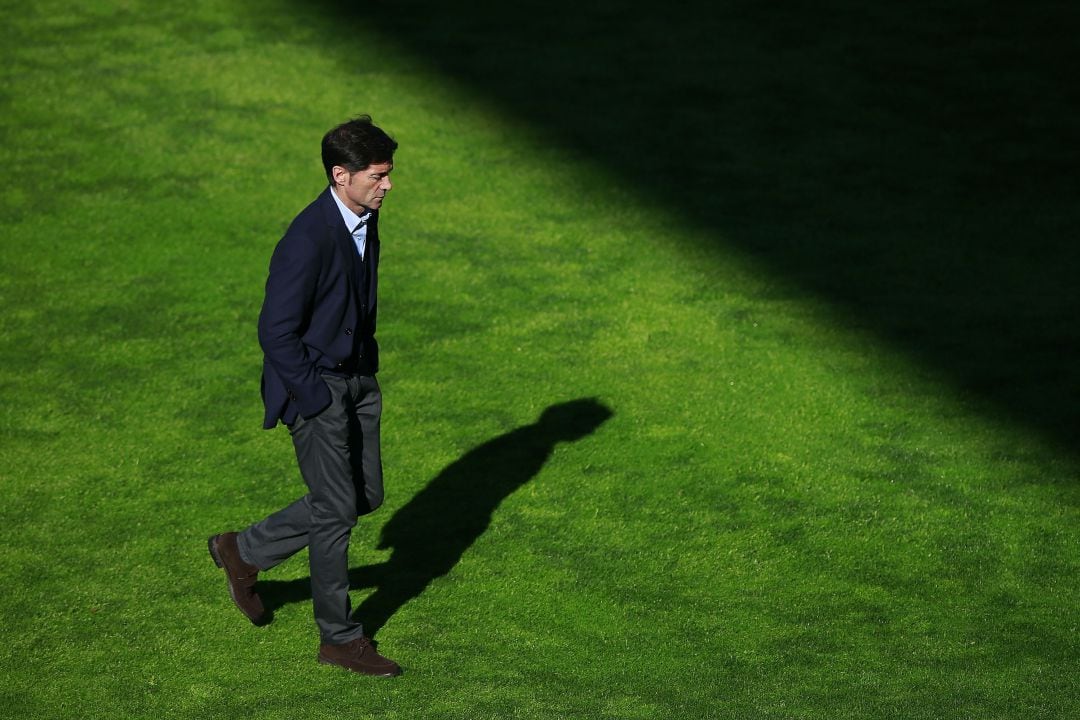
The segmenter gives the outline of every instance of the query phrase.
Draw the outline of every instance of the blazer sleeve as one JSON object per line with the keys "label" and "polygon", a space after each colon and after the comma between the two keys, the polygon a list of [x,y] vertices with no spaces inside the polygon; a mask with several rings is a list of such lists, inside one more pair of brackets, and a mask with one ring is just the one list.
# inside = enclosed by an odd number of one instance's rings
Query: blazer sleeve
{"label": "blazer sleeve", "polygon": [[269,365],[282,381],[291,400],[303,417],[309,418],[319,413],[331,403],[331,393],[319,374],[302,337],[310,324],[320,274],[323,264],[318,243],[304,233],[287,232],[275,249],[271,259],[263,304],[258,323],[259,342]]}

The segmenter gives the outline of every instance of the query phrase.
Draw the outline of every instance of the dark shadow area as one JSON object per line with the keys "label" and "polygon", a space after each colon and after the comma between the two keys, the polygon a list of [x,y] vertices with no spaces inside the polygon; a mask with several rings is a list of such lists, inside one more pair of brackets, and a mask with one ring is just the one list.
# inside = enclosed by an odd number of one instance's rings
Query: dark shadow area
{"label": "dark shadow area", "polygon": [[[613,171],[638,190],[642,201],[674,212],[773,270],[778,298],[807,292],[830,300],[854,329],[867,329],[947,378],[976,402],[1034,428],[1075,455],[1078,424],[1078,230],[1080,177],[1080,91],[1066,68],[1078,66],[1078,5],[1044,0],[1007,6],[964,0],[948,3],[769,2],[595,2],[563,7],[535,1],[450,3],[421,0],[381,3],[320,0],[321,16],[306,16],[328,30],[325,47],[347,46],[357,29],[374,29],[484,95],[572,152]],[[718,274],[701,292],[718,293],[726,279]],[[345,53],[344,77],[359,71]]]}
{"label": "dark shadow area", "polygon": [[[477,446],[440,472],[431,482],[402,507],[384,524],[378,548],[393,550],[387,562],[350,570],[351,588],[377,588],[354,612],[368,636],[374,636],[396,611],[423,592],[432,581],[448,573],[489,526],[492,515],[502,501],[538,474],[559,442],[574,442],[591,434],[612,415],[612,411],[596,399],[580,399],[547,407],[535,424],[526,425]],[[258,590],[269,612],[287,603],[310,600],[310,581],[306,580],[259,582]]]}

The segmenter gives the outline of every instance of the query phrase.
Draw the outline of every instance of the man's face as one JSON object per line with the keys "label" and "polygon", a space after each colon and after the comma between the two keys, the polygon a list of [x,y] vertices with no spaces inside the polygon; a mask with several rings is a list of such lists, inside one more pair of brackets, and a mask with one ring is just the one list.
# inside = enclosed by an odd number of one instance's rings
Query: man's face
{"label": "man's face", "polygon": [[366,168],[357,172],[351,172],[340,166],[333,167],[333,177],[341,200],[351,210],[359,215],[367,209],[374,210],[379,209],[385,196],[392,187],[389,176],[393,168],[393,162],[370,165]]}

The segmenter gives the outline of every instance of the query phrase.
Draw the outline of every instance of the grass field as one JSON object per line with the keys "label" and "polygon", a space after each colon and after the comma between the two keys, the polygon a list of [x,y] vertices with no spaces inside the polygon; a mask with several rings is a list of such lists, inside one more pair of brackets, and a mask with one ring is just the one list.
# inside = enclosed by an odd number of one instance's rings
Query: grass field
{"label": "grass field", "polygon": [[[3,4],[0,304],[0,582],[0,718],[1071,718],[1080,716],[1080,491],[1077,263],[1077,89],[1066,81],[1076,11],[1044,1],[992,15],[971,1],[937,11],[898,5],[688,2],[671,8],[604,2],[562,13],[535,1],[454,5],[408,0],[380,5],[206,0],[180,5],[117,1]],[[263,576],[275,622],[255,629],[236,612],[206,551],[206,536],[255,521],[303,491],[286,431],[262,431],[256,322],[269,254],[289,221],[324,185],[317,142],[329,126],[365,111],[399,140],[394,189],[383,212],[380,320],[387,504],[353,532],[354,606],[405,676],[378,682],[319,665],[303,556]]]}

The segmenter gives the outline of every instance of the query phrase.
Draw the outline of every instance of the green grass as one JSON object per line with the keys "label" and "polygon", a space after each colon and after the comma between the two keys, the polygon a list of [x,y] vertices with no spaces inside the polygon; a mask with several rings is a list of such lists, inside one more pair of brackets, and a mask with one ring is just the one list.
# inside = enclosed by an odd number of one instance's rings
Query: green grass
{"label": "green grass", "polygon": [[[990,356],[999,339],[1043,341],[1059,332],[1067,359],[1076,330],[1059,322],[1073,295],[1063,280],[1076,252],[1010,274],[989,255],[980,261],[1005,294],[979,303],[981,284],[951,291],[937,282],[962,253],[907,216],[919,207],[904,199],[880,227],[869,220],[887,205],[858,192],[821,211],[871,204],[832,223],[795,223],[847,185],[872,187],[880,169],[850,165],[855,150],[746,155],[753,144],[791,143],[790,126],[723,121],[739,140],[729,167],[719,145],[685,142],[711,164],[690,167],[685,195],[668,176],[649,186],[647,160],[582,142],[608,116],[559,125],[545,114],[548,83],[581,65],[559,66],[537,40],[534,97],[508,77],[479,75],[485,47],[514,58],[516,24],[462,25],[424,36],[426,6],[372,10],[371,20],[279,0],[266,4],[209,1],[178,9],[137,2],[5,4],[0,158],[9,175],[0,192],[0,490],[1,718],[1069,718],[1080,714],[1077,579],[1080,565],[1073,369],[1040,344],[1030,355]],[[287,223],[323,186],[317,140],[332,123],[368,111],[402,143],[384,215],[380,316],[387,506],[358,524],[351,553],[358,580],[373,579],[394,551],[378,547],[384,523],[424,511],[405,541],[421,552],[439,508],[491,518],[479,536],[458,538],[460,559],[378,628],[379,648],[407,668],[397,681],[371,681],[318,665],[303,556],[264,576],[279,603],[271,626],[252,628],[232,606],[205,549],[205,536],[252,522],[302,492],[286,432],[262,432],[255,325],[269,253]],[[593,397],[613,414],[586,437],[566,443],[528,429],[548,406]],[[1075,213],[1060,176],[1038,174],[1047,228]],[[729,77],[738,103],[770,108],[768,71]],[[1051,247],[1011,233],[1020,221],[989,237],[1006,258],[1028,258]],[[707,127],[711,100],[668,107],[668,121],[684,129]],[[870,142],[855,125],[830,126],[829,147]],[[934,180],[979,172],[961,148]],[[771,34],[794,18],[762,17],[766,49],[795,37]],[[817,274],[808,246],[832,255],[837,272]],[[788,173],[801,161],[820,169],[824,187]],[[950,230],[972,221],[987,193],[950,219]],[[615,108],[638,87],[626,80],[606,89]],[[1043,162],[1041,143],[998,161]],[[582,21],[619,23],[602,4]],[[963,68],[945,86],[983,76],[981,67]],[[849,263],[859,237],[882,241]],[[904,141],[922,141],[932,128],[914,123]],[[914,31],[930,32],[941,18],[913,19]],[[367,585],[353,592],[356,607],[375,592]],[[688,67],[678,87],[707,73]],[[732,28],[725,42],[754,44]],[[1005,126],[986,116],[986,137]]]}

